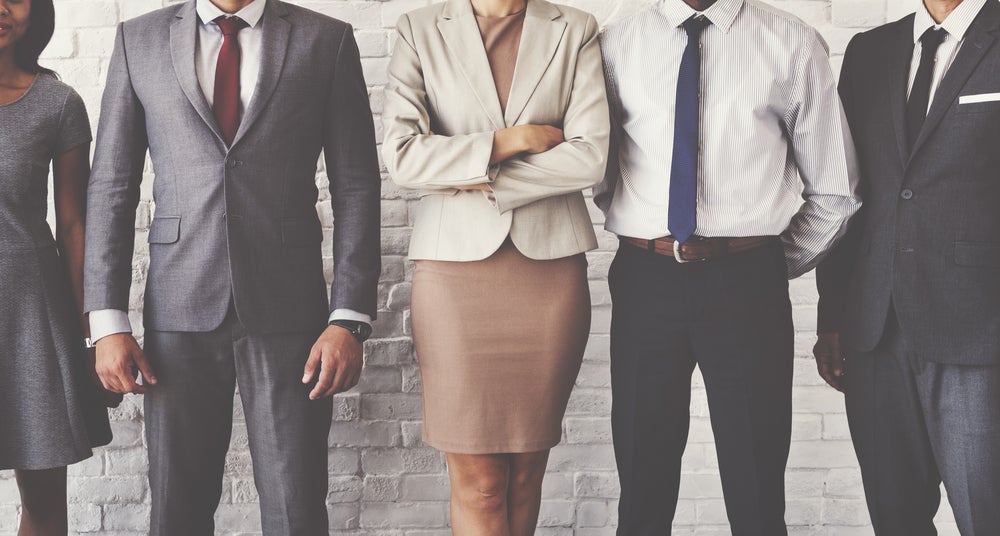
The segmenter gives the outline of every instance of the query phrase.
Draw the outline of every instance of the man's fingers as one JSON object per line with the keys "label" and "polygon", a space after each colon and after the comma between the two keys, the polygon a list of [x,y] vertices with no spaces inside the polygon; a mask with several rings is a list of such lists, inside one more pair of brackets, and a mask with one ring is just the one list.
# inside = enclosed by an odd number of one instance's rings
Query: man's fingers
{"label": "man's fingers", "polygon": [[117,377],[123,393],[127,393],[142,394],[146,392],[144,387],[136,382],[136,376],[134,371],[130,367],[126,367],[119,371]]}
{"label": "man's fingers", "polygon": [[135,364],[142,376],[145,384],[155,385],[157,381],[152,369],[141,350],[137,350],[132,357]]}
{"label": "man's fingers", "polygon": [[342,363],[338,363],[336,367],[336,375],[330,387],[324,395],[324,397],[332,396],[346,390],[344,386],[350,374],[346,366]]}
{"label": "man's fingers", "polygon": [[114,393],[123,394],[123,392],[117,382],[117,378],[110,375],[106,374],[99,374],[100,381],[105,389]]}
{"label": "man's fingers", "polygon": [[319,378],[316,385],[310,394],[310,399],[315,400],[323,397],[325,393],[329,390],[334,380],[335,370],[334,365],[331,359],[327,357],[328,358],[321,358],[321,369],[319,373]]}
{"label": "man's fingers", "polygon": [[308,384],[315,376],[316,371],[319,364],[320,363],[321,353],[318,347],[314,346],[311,351],[304,368],[304,374],[302,380],[302,384]]}

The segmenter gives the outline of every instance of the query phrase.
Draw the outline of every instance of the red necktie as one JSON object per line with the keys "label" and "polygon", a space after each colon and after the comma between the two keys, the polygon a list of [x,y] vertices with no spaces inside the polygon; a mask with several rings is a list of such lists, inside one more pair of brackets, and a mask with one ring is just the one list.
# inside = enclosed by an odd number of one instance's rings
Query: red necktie
{"label": "red necktie", "polygon": [[234,139],[240,123],[240,71],[241,51],[237,36],[240,30],[248,26],[246,22],[236,17],[220,17],[214,20],[224,34],[224,41],[218,57],[214,93],[214,112],[227,144],[231,145]]}

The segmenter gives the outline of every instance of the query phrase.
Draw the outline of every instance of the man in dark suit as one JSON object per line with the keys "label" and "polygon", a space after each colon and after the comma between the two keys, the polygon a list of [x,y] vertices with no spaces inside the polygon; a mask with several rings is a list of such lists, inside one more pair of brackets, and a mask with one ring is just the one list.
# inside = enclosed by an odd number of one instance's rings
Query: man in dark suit
{"label": "man in dark suit", "polygon": [[[239,385],[266,535],[314,535],[327,533],[327,440],[332,414],[330,395],[354,387],[361,372],[363,342],[376,311],[376,289],[380,268],[379,212],[380,182],[373,123],[358,49],[350,25],[278,0],[189,0],[123,23],[119,28],[103,101],[96,153],[88,195],[85,300],[97,346],[98,371],[107,388],[120,392],[145,392],[145,426],[150,461],[151,535],[211,536],[232,425],[234,388]],[[156,209],[149,230],[149,269],[144,297],[145,353],[132,337],[127,317],[137,208],[147,148],[156,174],[152,191]],[[328,303],[322,256],[323,231],[317,212],[316,168],[321,149],[324,153],[336,226],[333,237],[334,281]],[[135,383],[135,368],[143,373],[144,385]]]}
{"label": "man in dark suit", "polygon": [[818,269],[820,335],[815,351],[821,374],[831,385],[845,392],[848,416],[877,535],[936,535],[933,519],[939,505],[942,479],[963,536],[1000,534],[1000,108],[1000,5],[996,0],[926,0],[916,14],[854,37],[845,54],[840,90],[861,160],[863,207],[844,242]]}

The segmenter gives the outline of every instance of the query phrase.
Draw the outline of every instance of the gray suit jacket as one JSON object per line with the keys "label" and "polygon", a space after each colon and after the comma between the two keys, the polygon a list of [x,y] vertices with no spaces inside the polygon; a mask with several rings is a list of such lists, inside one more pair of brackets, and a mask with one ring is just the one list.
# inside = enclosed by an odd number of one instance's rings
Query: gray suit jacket
{"label": "gray suit jacket", "polygon": [[988,1],[970,28],[963,44],[937,91],[912,155],[906,152],[905,103],[913,42],[913,15],[855,37],[846,51],[840,92],[856,143],[862,170],[861,192],[865,203],[841,246],[819,267],[817,275],[820,294],[819,331],[841,333],[845,346],[858,351],[871,351],[882,338],[891,302],[908,340],[936,362],[962,364],[1000,364],[1000,116],[1000,100],[983,98],[1000,90],[1000,3]]}
{"label": "gray suit jacket", "polygon": [[[331,309],[346,308],[376,316],[376,283],[380,272],[380,176],[373,125],[359,53],[350,25],[278,0],[268,0],[263,20],[263,56],[257,88],[233,143],[228,148],[196,78],[195,53],[198,18],[194,0],[187,1],[120,24],[104,93],[95,160],[89,188],[85,272],[85,310],[128,309],[134,239],[134,225],[147,147],[154,168],[153,198],[157,209],[149,231],[150,255],[145,300],[146,327],[160,331],[210,331],[221,324],[232,301],[242,322],[250,331],[266,333],[314,330],[324,325]],[[325,288],[322,252],[323,232],[317,213],[316,164],[324,149],[336,226],[333,236],[334,278],[330,303]]]}

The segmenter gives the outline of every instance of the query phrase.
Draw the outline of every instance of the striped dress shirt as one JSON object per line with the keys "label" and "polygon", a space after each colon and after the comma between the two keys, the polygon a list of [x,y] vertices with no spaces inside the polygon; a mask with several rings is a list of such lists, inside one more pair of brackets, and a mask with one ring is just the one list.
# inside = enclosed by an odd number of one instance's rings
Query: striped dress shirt
{"label": "striped dress shirt", "polygon": [[[711,22],[701,36],[700,145],[696,235],[706,237],[781,236],[785,246],[789,277],[796,277],[810,270],[844,233],[849,219],[861,207],[856,192],[858,169],[855,151],[829,61],[827,45],[815,30],[791,15],[756,0],[720,0],[701,13]],[[682,0],[662,0],[606,29],[601,38],[615,130],[613,150],[607,180],[595,190],[595,199],[606,215],[606,229],[619,235],[650,239],[668,236],[669,188],[678,72],[688,37],[681,24],[698,13]]]}

